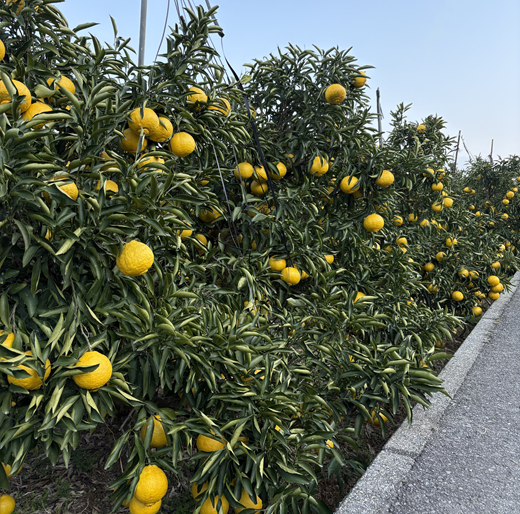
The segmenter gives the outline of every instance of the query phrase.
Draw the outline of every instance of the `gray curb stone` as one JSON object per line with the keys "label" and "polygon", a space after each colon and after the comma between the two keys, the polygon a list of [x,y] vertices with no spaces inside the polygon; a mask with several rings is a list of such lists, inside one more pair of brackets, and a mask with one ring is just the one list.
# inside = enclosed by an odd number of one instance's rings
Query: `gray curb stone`
{"label": "gray curb stone", "polygon": [[[366,514],[366,512],[386,512],[392,501],[399,491],[417,458],[421,453],[429,439],[436,433],[442,416],[452,400],[445,395],[437,394],[432,399],[430,409],[425,409],[418,404],[413,410],[413,423],[410,429],[406,420],[390,439],[349,494],[341,503],[335,514]],[[453,397],[463,383],[484,345],[488,342],[515,290],[520,277],[520,271],[513,278],[513,287],[511,292],[504,294],[490,307],[458,350],[439,375],[447,392]]]}

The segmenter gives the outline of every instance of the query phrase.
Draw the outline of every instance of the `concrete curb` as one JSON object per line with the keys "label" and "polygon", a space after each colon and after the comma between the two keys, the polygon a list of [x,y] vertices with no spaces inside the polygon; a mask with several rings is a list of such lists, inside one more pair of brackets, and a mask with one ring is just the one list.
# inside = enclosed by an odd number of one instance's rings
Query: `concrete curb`
{"label": "concrete curb", "polygon": [[[389,440],[350,493],[338,507],[335,514],[358,514],[386,512],[393,499],[397,494],[416,460],[425,447],[427,442],[437,431],[442,416],[452,400],[444,395],[438,394],[432,398],[430,409],[426,410],[418,404],[413,410],[413,424],[409,429],[407,419]],[[447,392],[453,398],[464,381],[482,348],[489,340],[500,319],[503,312],[516,290],[520,275],[518,271],[513,278],[512,292],[504,294],[490,307],[458,350],[439,375]]]}

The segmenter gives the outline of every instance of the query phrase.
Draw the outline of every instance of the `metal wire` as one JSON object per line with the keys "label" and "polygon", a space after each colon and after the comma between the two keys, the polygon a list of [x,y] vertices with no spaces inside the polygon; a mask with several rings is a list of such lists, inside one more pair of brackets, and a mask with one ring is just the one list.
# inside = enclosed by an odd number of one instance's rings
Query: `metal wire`
{"label": "metal wire", "polygon": [[162,35],[156,55],[154,62],[156,62],[160,51],[160,49],[164,40],[168,22],[170,7],[170,0],[168,0],[167,3],[167,9],[165,21]]}

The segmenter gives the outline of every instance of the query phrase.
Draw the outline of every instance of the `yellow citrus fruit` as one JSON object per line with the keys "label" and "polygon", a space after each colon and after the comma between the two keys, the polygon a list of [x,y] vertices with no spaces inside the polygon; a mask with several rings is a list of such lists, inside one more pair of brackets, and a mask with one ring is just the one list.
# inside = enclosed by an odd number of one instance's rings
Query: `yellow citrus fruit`
{"label": "yellow citrus fruit", "polygon": [[434,264],[430,262],[427,262],[423,267],[423,268],[426,272],[430,272],[433,271],[434,268]]}
{"label": "yellow citrus fruit", "polygon": [[442,191],[443,188],[443,184],[440,182],[439,182],[435,184],[432,184],[431,189],[434,191],[438,191],[436,192]]}
{"label": "yellow citrus fruit", "polygon": [[[198,450],[204,452],[213,452],[218,451],[225,447],[226,442],[222,437],[220,442],[210,437],[200,434],[196,440],[196,445]],[[212,435],[216,435],[215,434],[212,429],[211,431]]]}
{"label": "yellow citrus fruit", "polygon": [[88,366],[99,365],[95,370],[85,373],[72,376],[74,381],[80,388],[96,391],[108,382],[112,375],[112,365],[109,359],[104,355],[96,351],[88,351],[82,355],[76,365],[77,366]]}
{"label": "yellow citrus fruit", "polygon": [[148,136],[151,131],[157,130],[160,124],[159,119],[155,111],[149,108],[135,108],[130,114],[130,120],[128,124],[130,129],[137,135],[139,135],[142,128],[145,135]]}
{"label": "yellow citrus fruit", "polygon": [[268,178],[267,177],[267,173],[264,167],[262,166],[258,166],[254,168],[254,176],[256,181],[259,182],[263,183],[267,182]]}
{"label": "yellow citrus fruit", "polygon": [[193,86],[188,90],[192,93],[187,96],[187,100],[190,107],[195,107],[196,110],[199,110],[201,106],[197,105],[197,102],[202,103],[207,103],[208,98],[205,92],[200,88]]}
{"label": "yellow citrus fruit", "polygon": [[171,152],[178,157],[185,157],[193,152],[196,148],[196,144],[194,138],[189,134],[185,132],[179,132],[173,135],[170,141],[169,146]]}
{"label": "yellow citrus fruit", "polygon": [[447,247],[451,247],[457,244],[458,243],[457,239],[451,238],[447,238],[445,242],[445,243]]}
{"label": "yellow citrus fruit", "polygon": [[[372,413],[372,417],[371,424],[378,427],[380,426],[380,421],[375,410],[373,410]],[[386,423],[388,420],[385,415],[380,412],[379,413],[379,417]]]}
{"label": "yellow citrus fruit", "polygon": [[482,308],[478,307],[479,306],[475,306],[471,308],[473,309],[472,310],[473,314],[477,317],[481,315],[482,313]]}
{"label": "yellow citrus fruit", "polygon": [[161,143],[171,138],[173,133],[173,125],[167,117],[163,116],[159,116],[159,124],[157,128],[149,130],[149,139],[155,142]]}
{"label": "yellow citrus fruit", "polygon": [[361,292],[357,292],[356,295],[355,300],[354,298],[353,303],[355,303],[366,295]]}
{"label": "yellow citrus fruit", "polygon": [[489,276],[487,280],[489,285],[493,287],[498,285],[500,282],[499,278],[496,276]]}
{"label": "yellow citrus fruit", "polygon": [[443,208],[441,203],[440,203],[437,202],[432,205],[432,209],[436,212],[440,212],[442,209]]}
{"label": "yellow citrus fruit", "polygon": [[[202,234],[196,234],[194,237],[194,239],[198,240],[204,247],[207,247],[208,242],[206,237]],[[201,248],[197,248],[197,252],[201,255],[203,255],[206,251],[207,250],[206,248],[202,249]]]}
{"label": "yellow citrus fruit", "polygon": [[496,292],[492,292],[491,290],[488,294],[488,297],[492,300],[494,301],[498,299],[500,295],[500,293]]}
{"label": "yellow citrus fruit", "polygon": [[[355,78],[354,78],[352,82],[352,85],[357,88],[360,88],[364,86],[366,82],[367,78],[363,76],[359,76]],[[366,75],[366,73],[362,71],[360,71],[358,72],[362,75]]]}
{"label": "yellow citrus fruit", "polygon": [[5,494],[1,494],[3,495],[0,495],[0,514],[11,514],[14,512],[16,504],[14,499],[9,495]]}
{"label": "yellow citrus fruit", "polygon": [[147,505],[143,503],[138,500],[134,496],[128,504],[130,514],[155,514],[161,509],[162,499],[153,504]]}
{"label": "yellow citrus fruit", "polygon": [[346,176],[341,180],[340,184],[340,188],[344,193],[348,193],[348,194],[352,193],[360,187],[356,184],[358,183],[358,178],[354,176]]}
{"label": "yellow citrus fruit", "polygon": [[[15,334],[13,333],[9,333],[6,338],[2,344],[4,346],[11,348],[15,338]],[[2,331],[0,331],[0,336],[4,336],[4,332]]]}
{"label": "yellow citrus fruit", "polygon": [[191,488],[192,496],[195,500],[200,501],[196,499],[200,496],[207,490],[208,486],[208,482],[206,482],[199,488],[197,483],[193,481]]}
{"label": "yellow citrus fruit", "polygon": [[[417,126],[417,132],[422,133],[424,133],[426,130],[426,126],[423,124],[421,124]],[[433,170],[432,171],[433,173]]]}
{"label": "yellow citrus fruit", "polygon": [[59,190],[69,197],[70,198],[75,201],[77,200],[79,193],[79,191],[75,183],[69,183],[71,184],[66,184],[62,186],[58,186]]}
{"label": "yellow citrus fruit", "polygon": [[436,260],[439,262],[443,262],[446,258],[446,254],[443,252],[438,252],[436,255]]}
{"label": "yellow citrus fruit", "polygon": [[279,162],[276,164],[277,172],[277,173],[271,172],[273,171],[268,171],[270,177],[274,180],[280,180],[285,176],[287,172],[287,168],[286,167],[283,163]]}
{"label": "yellow citrus fruit", "polygon": [[218,501],[220,497],[216,496],[213,501],[213,503],[211,502],[211,498],[207,498],[207,499],[203,504],[200,511],[200,514],[227,514],[229,507],[229,503],[224,496],[221,498],[222,510],[217,510]]}
{"label": "yellow citrus fruit", "polygon": [[401,226],[403,223],[403,218],[400,216],[395,216],[393,220],[393,224],[396,226]]}
{"label": "yellow citrus fruit", "polygon": [[230,112],[231,108],[230,104],[228,100],[224,98],[216,98],[216,99],[212,101],[212,105],[207,109],[217,111],[225,115],[226,117]]}
{"label": "yellow citrus fruit", "polygon": [[255,180],[251,182],[250,190],[251,188],[251,193],[257,196],[261,196],[267,193],[268,189],[267,183],[259,182]]}
{"label": "yellow citrus fruit", "polygon": [[[18,106],[18,110],[23,113],[30,108],[32,100],[30,90],[22,83],[16,80],[12,80],[12,82],[17,91],[18,95],[25,97]],[[2,105],[11,102],[11,98],[3,81],[0,79],[0,105]]]}
{"label": "yellow citrus fruit", "polygon": [[317,157],[313,158],[313,162],[311,167],[309,171],[312,175],[315,175],[319,177],[325,174],[329,169],[329,164],[327,160],[322,157]]}
{"label": "yellow citrus fruit", "polygon": [[[181,231],[179,230],[178,229],[177,233],[181,238],[183,240],[189,237],[193,234],[193,230],[189,229],[185,229]],[[192,225],[189,222],[185,221],[185,223],[190,226]]]}
{"label": "yellow citrus fruit", "polygon": [[393,174],[389,171],[384,169],[380,177],[375,181],[376,185],[377,185],[383,188],[387,188],[394,182],[395,178]]}
{"label": "yellow citrus fruit", "polygon": [[211,207],[203,209],[202,208],[199,215],[199,219],[206,223],[209,223],[219,218],[221,215],[212,205]]}
{"label": "yellow citrus fruit", "polygon": [[500,268],[500,262],[496,261],[491,264],[491,267],[496,270]]}
{"label": "yellow citrus fruit", "polygon": [[154,262],[154,255],[151,249],[146,244],[133,240],[124,245],[122,252],[117,257],[116,264],[120,271],[123,275],[132,277],[139,276],[147,272]]}
{"label": "yellow citrus fruit", "polygon": [[[45,112],[51,112],[52,108],[42,102],[36,102],[31,104],[31,106],[22,114],[22,118],[26,121],[30,121],[33,117]],[[43,128],[45,124],[51,122],[44,122],[40,124],[33,127],[34,130],[39,130]]]}
{"label": "yellow citrus fruit", "polygon": [[147,170],[148,171],[155,169],[152,164],[163,164],[166,162],[160,157],[155,156],[151,156],[148,154],[144,154],[137,162],[137,168],[143,172]]}
{"label": "yellow citrus fruit", "polygon": [[[136,154],[138,150],[138,146],[140,138],[140,135],[133,132],[130,128],[126,128],[123,133],[124,137],[120,140],[120,147],[125,151],[132,154]],[[146,148],[148,143],[147,139],[144,138],[140,151],[144,151]]]}
{"label": "yellow citrus fruit", "polygon": [[454,291],[451,296],[454,301],[459,301],[463,300],[464,296],[460,291]]}
{"label": "yellow citrus fruit", "polygon": [[254,170],[252,165],[247,162],[243,162],[238,164],[234,171],[234,174],[237,179],[241,179],[245,180],[251,178],[253,174]]}
{"label": "yellow citrus fruit", "polygon": [[[18,379],[8,375],[8,380],[11,384],[19,386],[29,391],[34,390],[40,389],[43,384],[42,381],[35,370],[23,365],[20,365],[16,367],[25,371],[30,374],[30,377]],[[46,380],[49,376],[51,372],[51,364],[48,358],[45,364],[45,368],[44,379]],[[25,353],[30,356],[32,356],[32,351],[26,351]]]}
{"label": "yellow citrus fruit", "polygon": [[152,505],[160,501],[166,494],[168,486],[168,481],[166,476],[162,469],[155,465],[149,465],[144,467],[139,478],[134,494],[134,498],[147,506]]}
{"label": "yellow citrus fruit", "polygon": [[290,286],[296,285],[300,282],[301,278],[301,276],[299,272],[296,268],[292,267],[287,267],[282,270],[282,274],[281,279],[285,282]]}
{"label": "yellow citrus fruit", "polygon": [[5,45],[4,45],[3,41],[0,40],[0,61],[2,61],[4,59],[6,51]]}
{"label": "yellow citrus fruit", "polygon": [[503,199],[502,202],[504,205],[508,205],[510,203],[509,200],[505,199]]}
{"label": "yellow citrus fruit", "polygon": [[449,198],[450,197],[445,197],[443,201],[443,206],[447,208],[449,208],[453,206],[453,199]]}
{"label": "yellow citrus fruit", "polygon": [[76,89],[74,84],[69,78],[65,76],[61,76],[59,80],[52,78],[47,78],[47,85],[52,86],[55,90],[59,90],[59,86],[67,90],[74,95],[76,93]]}
{"label": "yellow citrus fruit", "polygon": [[[156,415],[152,417],[154,421],[153,429],[153,433],[151,441],[150,446],[155,448],[159,448],[167,444],[167,440],[165,432],[162,424],[160,415]],[[146,423],[141,429],[141,437],[144,441],[146,433]]]}
{"label": "yellow citrus fruit", "polygon": [[344,87],[339,84],[333,84],[328,86],[325,92],[325,97],[326,101],[330,104],[336,105],[342,103],[346,96],[346,91]]}
{"label": "yellow citrus fruit", "polygon": [[501,219],[507,220],[509,216],[507,215],[509,214],[505,213],[501,215]]}
{"label": "yellow citrus fruit", "polygon": [[468,270],[464,269],[459,271],[458,270],[458,274],[460,278],[468,278],[469,274]]}
{"label": "yellow citrus fruit", "polygon": [[420,226],[423,227],[429,227],[430,223],[427,219],[423,219],[420,223]]}
{"label": "yellow citrus fruit", "polygon": [[417,217],[415,214],[411,213],[410,213],[408,217],[408,221],[411,222],[416,222],[418,218]]}
{"label": "yellow citrus fruit", "polygon": [[500,283],[495,286],[494,285],[491,289],[492,292],[502,292],[504,290],[504,286]]}
{"label": "yellow citrus fruit", "polygon": [[[117,194],[119,190],[117,183],[111,180],[106,180],[105,183],[105,190],[108,192],[112,192]],[[95,190],[98,191],[101,187],[101,181],[98,180]]]}
{"label": "yellow citrus fruit", "polygon": [[429,284],[427,288],[430,295],[431,294],[436,294],[438,290],[438,286],[437,285],[433,286],[432,284]]}
{"label": "yellow citrus fruit", "polygon": [[284,259],[278,259],[272,256],[269,260],[269,265],[271,270],[275,272],[279,272],[283,270],[286,266],[286,260]]}
{"label": "yellow citrus fruit", "polygon": [[327,255],[324,255],[325,260],[330,264],[332,264],[334,261],[334,255],[329,254],[325,254]]}
{"label": "yellow citrus fruit", "polygon": [[243,489],[239,502],[244,508],[235,508],[235,514],[239,514],[246,509],[252,509],[259,510],[263,508],[263,503],[260,497],[256,496],[256,502],[252,501],[249,496],[245,489]]}
{"label": "yellow citrus fruit", "polygon": [[363,226],[367,231],[375,233],[382,229],[384,225],[384,219],[380,215],[373,213],[366,217],[363,222]]}
{"label": "yellow citrus fruit", "polygon": [[407,245],[408,243],[407,239],[404,237],[400,237],[396,239],[396,243],[401,247]]}

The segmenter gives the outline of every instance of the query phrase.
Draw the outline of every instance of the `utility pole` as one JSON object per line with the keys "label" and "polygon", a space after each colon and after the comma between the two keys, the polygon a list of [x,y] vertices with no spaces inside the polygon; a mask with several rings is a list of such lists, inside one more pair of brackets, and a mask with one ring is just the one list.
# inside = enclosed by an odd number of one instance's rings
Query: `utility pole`
{"label": "utility pole", "polygon": [[139,48],[138,65],[143,67],[144,63],[145,50],[146,30],[147,8],[147,0],[141,0],[140,30],[139,43]]}
{"label": "utility pole", "polygon": [[458,155],[460,142],[461,134],[461,130],[459,130],[458,140],[457,145],[455,158],[454,163],[453,172],[456,172],[456,168]]}
{"label": "utility pole", "polygon": [[377,110],[378,118],[378,130],[380,134],[380,143],[379,145],[381,149],[383,145],[382,128],[382,112],[380,102],[380,93],[379,88],[377,88],[376,93]]}

